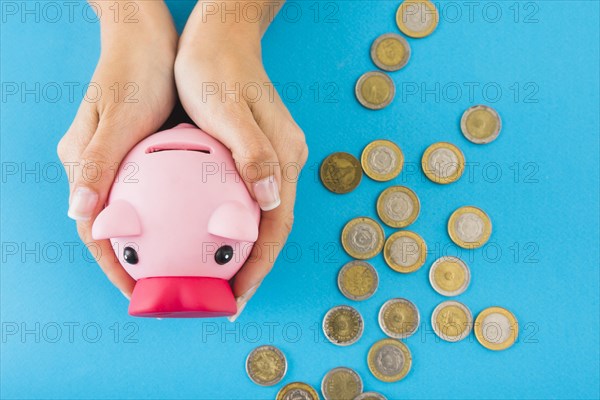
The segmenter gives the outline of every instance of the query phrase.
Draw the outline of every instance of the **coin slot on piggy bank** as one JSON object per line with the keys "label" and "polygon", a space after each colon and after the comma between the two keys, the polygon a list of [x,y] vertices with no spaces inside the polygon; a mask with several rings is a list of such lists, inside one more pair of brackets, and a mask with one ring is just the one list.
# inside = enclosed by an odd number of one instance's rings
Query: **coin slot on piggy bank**
{"label": "coin slot on piggy bank", "polygon": [[[145,139],[132,149],[123,162],[120,171],[129,179],[115,179],[106,207],[95,220],[92,231],[95,240],[110,239],[117,257],[124,268],[136,281],[129,308],[130,315],[142,317],[183,318],[228,316],[236,313],[237,307],[229,282],[245,262],[257,238],[260,219],[260,209],[238,174],[230,151],[218,141],[192,125],[182,124],[173,129],[157,133]],[[135,165],[135,174],[127,169],[131,165]]]}

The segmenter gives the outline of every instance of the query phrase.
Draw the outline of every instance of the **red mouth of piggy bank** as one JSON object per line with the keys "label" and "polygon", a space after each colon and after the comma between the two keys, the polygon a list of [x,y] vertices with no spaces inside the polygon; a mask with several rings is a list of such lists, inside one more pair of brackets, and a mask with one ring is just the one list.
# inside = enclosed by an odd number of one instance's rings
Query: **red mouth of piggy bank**
{"label": "red mouth of piggy bank", "polygon": [[204,277],[152,277],[139,279],[134,288],[129,307],[129,314],[138,317],[173,318],[194,318],[231,316],[237,312],[237,305],[228,281],[224,279]]}

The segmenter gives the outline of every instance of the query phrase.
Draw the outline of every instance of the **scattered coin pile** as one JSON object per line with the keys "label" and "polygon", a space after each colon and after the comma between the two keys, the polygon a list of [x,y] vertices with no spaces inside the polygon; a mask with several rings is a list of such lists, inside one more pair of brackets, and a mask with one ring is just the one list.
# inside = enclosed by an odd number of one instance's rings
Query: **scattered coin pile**
{"label": "scattered coin pile", "polygon": [[[352,301],[364,301],[376,292],[379,280],[376,269],[367,261],[382,252],[386,264],[394,271],[405,274],[415,272],[425,264],[428,249],[423,238],[415,232],[405,229],[416,221],[420,212],[420,202],[416,193],[406,186],[390,186],[381,192],[376,203],[377,214],[384,224],[397,230],[386,239],[382,226],[370,217],[362,216],[352,219],[342,228],[341,239],[342,247],[354,259],[341,268],[338,275],[338,287],[343,295]],[[395,382],[404,378],[412,367],[412,358],[409,348],[400,340],[414,335],[420,324],[420,314],[416,305],[406,298],[394,298],[385,302],[380,308],[378,319],[381,330],[389,337],[373,344],[367,356],[368,368],[376,378],[384,382]],[[472,314],[467,306],[457,301],[451,300],[440,303],[432,312],[431,323],[436,335],[447,342],[456,342],[466,338],[474,328],[477,340],[487,349],[502,350],[511,346],[517,339],[518,324],[513,314],[501,307],[490,307],[481,312],[474,323]],[[375,140],[365,147],[359,160],[348,153],[334,153],[327,157],[320,168],[321,179],[327,189],[335,193],[347,193],[355,189],[360,182],[362,173],[377,181],[390,181],[400,174],[404,161],[403,153],[398,145],[388,140]],[[492,231],[491,219],[482,209],[472,206],[463,206],[452,212],[447,223],[448,235],[455,244],[467,250],[483,246],[490,238]],[[440,142],[427,147],[422,157],[421,164],[424,174],[434,183],[445,185],[459,180],[465,168],[465,156],[459,148],[452,143]],[[443,256],[433,262],[429,271],[430,284],[437,293],[447,297],[459,296],[468,288],[471,280],[471,271],[464,261],[455,256]],[[328,311],[323,321],[323,330],[326,338],[333,344],[347,346],[359,340],[364,330],[363,318],[359,311],[349,305],[339,305]],[[498,137],[501,124],[497,111],[479,104],[466,110],[461,121],[461,130],[468,140],[481,144],[488,143]]]}
{"label": "scattered coin pile", "polygon": [[[425,264],[427,253],[426,243],[418,233],[405,229],[417,220],[422,207],[417,194],[406,186],[391,186],[382,191],[376,203],[377,215],[384,224],[397,230],[386,239],[381,225],[374,219],[362,216],[350,220],[344,227],[341,234],[342,247],[354,259],[340,268],[337,281],[340,292],[348,299],[359,302],[371,298],[380,284],[377,269],[367,261],[382,252],[386,264],[396,272],[406,274],[415,272]],[[421,322],[419,310],[413,302],[404,298],[391,298],[381,306],[378,316],[379,327],[388,337],[375,342],[367,353],[367,365],[372,374],[382,382],[396,382],[406,378],[414,362],[410,350],[402,340],[411,336],[418,330]],[[445,341],[456,342],[468,336],[472,330],[480,344],[491,350],[505,350],[517,340],[518,324],[514,314],[501,307],[491,307],[483,310],[474,321],[468,306],[450,299],[439,304],[432,313],[431,321],[435,334]],[[325,158],[320,167],[320,178],[326,188],[336,194],[349,193],[358,187],[364,174],[375,181],[388,182],[397,177],[403,169],[404,155],[399,146],[390,140],[375,140],[365,147],[359,161],[354,155],[344,152],[336,152]],[[447,226],[449,238],[457,245],[466,249],[481,247],[489,240],[492,232],[491,219],[482,209],[472,206],[462,206],[450,215]],[[424,174],[434,183],[445,185],[458,181],[464,172],[465,156],[456,145],[439,141],[428,147],[423,154],[421,164]],[[458,257],[445,256],[433,261],[429,271],[430,284],[438,294],[448,297],[458,296],[468,289],[472,273],[466,263]],[[364,332],[364,319],[359,311],[349,305],[340,305],[330,309],[324,316],[322,326],[325,337],[336,346],[348,346],[358,341]],[[321,391],[325,400],[386,400],[384,395],[374,392],[363,392],[363,380],[353,369],[338,366],[326,373],[322,380]],[[281,351],[272,345],[256,347],[246,358],[246,371],[252,381],[261,386],[272,386],[282,381],[287,371],[287,359]],[[396,19],[399,31],[412,38],[422,38],[431,34],[438,26],[439,14],[430,0],[405,0],[398,9]],[[459,126],[465,138],[476,144],[487,144],[497,139],[502,126],[500,117],[494,109],[484,105],[477,105],[465,110]],[[377,67],[386,72],[398,71],[407,65],[411,55],[410,43],[398,33],[386,33],[375,39],[371,47],[371,58]],[[373,110],[383,109],[393,101],[395,90],[394,82],[385,72],[371,71],[362,75],[356,83],[355,93],[360,105]],[[319,400],[319,395],[314,388],[303,382],[293,382],[281,387],[275,400]]]}

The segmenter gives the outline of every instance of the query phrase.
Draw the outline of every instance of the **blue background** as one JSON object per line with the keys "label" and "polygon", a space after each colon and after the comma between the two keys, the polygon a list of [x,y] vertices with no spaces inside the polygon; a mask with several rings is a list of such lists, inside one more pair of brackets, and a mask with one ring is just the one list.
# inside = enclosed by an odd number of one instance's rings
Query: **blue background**
{"label": "blue background", "polygon": [[[1,397],[6,398],[140,398],[273,399],[279,387],[259,388],[246,377],[243,361],[254,346],[272,342],[286,353],[290,367],[283,383],[300,380],[317,387],[327,370],[343,364],[359,371],[366,389],[379,391],[391,398],[599,398],[599,9],[597,1],[570,1],[477,3],[470,17],[465,3],[438,3],[443,18],[433,36],[420,40],[409,39],[413,54],[407,68],[391,74],[398,92],[392,105],[378,113],[364,109],[354,99],[354,82],[364,72],[375,69],[369,57],[370,42],[382,33],[398,31],[393,20],[399,1],[346,1],[334,3],[293,3],[286,18],[280,15],[264,38],[264,59],[269,76],[280,85],[282,97],[306,134],[311,154],[299,186],[295,225],[286,251],[238,321],[134,319],[126,314],[127,301],[112,287],[78,242],[74,224],[66,216],[68,198],[66,177],[54,179],[57,169],[56,144],[68,127],[81,99],[81,89],[72,100],[65,91],[55,103],[46,96],[6,96],[6,82],[28,85],[73,82],[84,85],[91,77],[99,52],[98,25],[77,16],[72,23],[65,17],[56,23],[3,15],[1,49],[3,91],[1,125],[2,186],[1,351]],[[513,311],[521,323],[519,342],[505,352],[486,351],[472,336],[459,343],[441,342],[431,333],[430,314],[442,298],[428,285],[428,267],[438,255],[458,253],[446,234],[446,220],[455,208],[471,203],[486,210],[495,224],[490,244],[483,250],[460,253],[472,270],[472,286],[456,299],[468,305],[475,315],[488,306],[501,305]],[[380,289],[371,299],[356,304],[345,299],[336,288],[337,271],[349,258],[339,246],[339,233],[347,220],[362,215],[376,217],[374,206],[378,194],[390,184],[406,184],[415,190],[421,199],[421,216],[411,228],[423,236],[431,249],[425,266],[411,275],[396,274],[386,266],[381,255],[372,260],[380,275]],[[386,299],[401,296],[413,300],[421,310],[422,328],[406,341],[415,360],[408,378],[392,385],[379,382],[368,371],[365,359],[370,345],[384,336],[377,324],[377,311]],[[401,176],[389,183],[377,183],[365,177],[356,191],[340,197],[325,190],[316,177],[320,160],[333,151],[346,151],[358,156],[366,144],[381,137],[396,141],[403,149],[407,164]],[[426,180],[418,167],[422,151],[434,141],[452,141],[463,150],[472,169],[458,183],[441,187]],[[319,327],[325,311],[337,304],[352,304],[363,314],[366,326],[363,338],[348,348],[337,347],[325,341]],[[504,120],[499,140],[485,147],[472,144],[460,135],[459,120],[464,109],[478,103],[494,105]],[[194,2],[169,3],[180,30]],[[15,256],[5,250],[14,244],[20,248]],[[16,164],[18,175],[5,173]],[[24,168],[39,171],[21,176]],[[74,256],[69,258],[68,247],[74,245]]]}

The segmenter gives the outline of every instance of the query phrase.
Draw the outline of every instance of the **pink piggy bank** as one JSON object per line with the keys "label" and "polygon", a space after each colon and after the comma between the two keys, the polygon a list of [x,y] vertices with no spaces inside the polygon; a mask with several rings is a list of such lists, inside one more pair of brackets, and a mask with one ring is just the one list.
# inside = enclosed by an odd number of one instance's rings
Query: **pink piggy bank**
{"label": "pink piggy bank", "polygon": [[127,272],[137,281],[131,299],[129,309],[130,315],[142,317],[211,317],[233,315],[238,309],[228,281],[241,268],[257,238],[260,219],[260,208],[251,196],[238,173],[230,151],[218,141],[192,125],[182,124],[174,128],[151,135],[133,148],[122,163],[105,208],[95,220],[92,231],[94,239],[110,239],[118,259]]}

